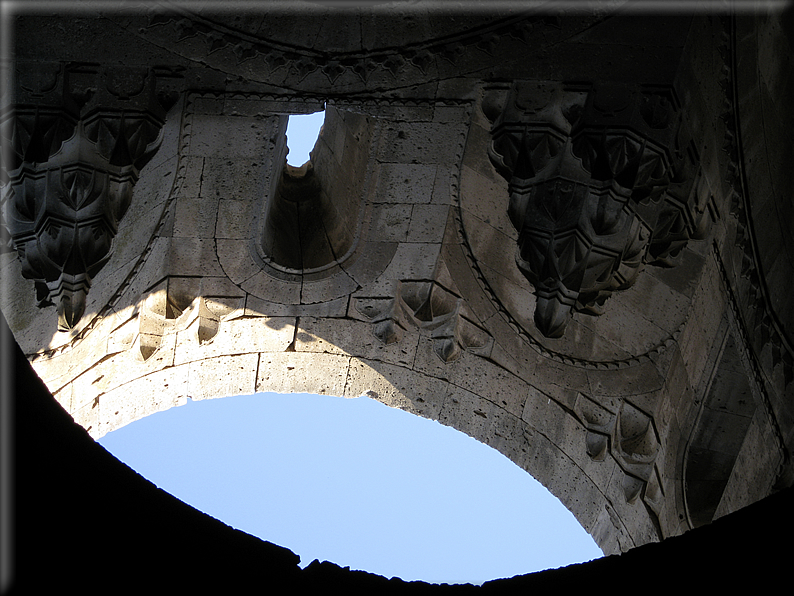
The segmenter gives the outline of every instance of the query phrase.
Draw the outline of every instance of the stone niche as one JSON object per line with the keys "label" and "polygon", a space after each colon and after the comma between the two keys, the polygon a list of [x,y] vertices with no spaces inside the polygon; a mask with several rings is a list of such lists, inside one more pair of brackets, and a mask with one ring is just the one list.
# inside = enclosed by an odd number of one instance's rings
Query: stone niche
{"label": "stone niche", "polygon": [[361,232],[363,213],[361,198],[366,177],[359,174],[367,171],[367,149],[370,145],[375,125],[373,119],[361,114],[339,110],[330,105],[326,110],[325,122],[317,143],[307,162],[298,168],[288,165],[276,155],[275,163],[284,162],[280,173],[273,176],[275,186],[267,202],[262,228],[261,257],[273,269],[292,275],[330,275],[355,254]]}

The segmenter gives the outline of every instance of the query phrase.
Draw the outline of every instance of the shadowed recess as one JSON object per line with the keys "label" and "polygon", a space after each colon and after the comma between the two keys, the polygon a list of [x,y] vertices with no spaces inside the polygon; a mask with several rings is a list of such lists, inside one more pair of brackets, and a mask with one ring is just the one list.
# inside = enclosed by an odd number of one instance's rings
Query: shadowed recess
{"label": "shadowed recess", "polygon": [[340,163],[353,164],[352,171],[360,170],[354,166],[367,156],[374,121],[364,116],[328,107],[325,111],[306,116],[295,125],[297,115],[290,116],[287,129],[288,155],[276,173],[278,181],[268,202],[262,241],[264,254],[269,263],[284,272],[296,274],[333,268],[347,258],[354,244],[360,205],[358,190],[349,188],[350,178],[342,173]]}

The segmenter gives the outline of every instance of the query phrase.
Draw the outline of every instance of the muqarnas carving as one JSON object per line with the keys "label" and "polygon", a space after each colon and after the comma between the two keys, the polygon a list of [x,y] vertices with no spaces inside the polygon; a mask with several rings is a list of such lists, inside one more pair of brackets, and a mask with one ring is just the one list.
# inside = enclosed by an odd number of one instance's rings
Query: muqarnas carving
{"label": "muqarnas carving", "polygon": [[545,337],[561,338],[574,310],[592,315],[602,314],[605,301],[613,292],[631,287],[645,263],[670,266],[690,238],[702,237],[708,218],[704,216],[711,197],[699,168],[699,159],[681,124],[681,114],[671,90],[647,90],[638,86],[598,85],[583,89],[556,84],[522,82],[513,84],[505,100],[486,96],[482,109],[493,122],[489,156],[499,173],[507,180],[510,196],[508,214],[519,235],[516,264],[533,286],[536,297],[535,324]]}
{"label": "muqarnas carving", "polygon": [[20,69],[16,105],[9,107],[2,116],[3,145],[9,149],[5,156],[2,191],[3,222],[21,262],[22,276],[34,281],[39,307],[57,305],[58,329],[64,331],[74,328],[84,313],[87,296],[94,278],[110,258],[113,238],[132,198],[132,192],[140,171],[159,147],[166,109],[176,99],[171,95],[156,92],[156,76],[154,70],[117,68],[112,71],[100,72],[84,65],[57,65],[49,74],[50,80],[26,81],[26,69]]}
{"label": "muqarnas carving", "polygon": [[462,350],[477,352],[487,351],[493,341],[490,335],[462,314],[463,299],[445,288],[436,281],[417,281],[408,280],[397,282],[394,298],[356,298],[356,309],[374,324],[373,334],[385,344],[390,344],[400,341],[404,332],[410,325],[430,333],[435,353],[447,364],[458,359]]}
{"label": "muqarnas carving", "polygon": [[661,451],[661,447],[653,418],[636,406],[627,401],[606,407],[590,397],[579,394],[576,399],[574,411],[586,429],[585,447],[588,456],[594,461],[601,462],[611,456],[623,472],[621,486],[627,503],[634,503],[640,496],[645,505],[658,516],[663,498],[662,489],[656,462]]}
{"label": "muqarnas carving", "polygon": [[164,336],[184,331],[192,327],[195,339],[200,346],[211,342],[218,333],[222,322],[244,312],[245,296],[231,295],[207,295],[207,291],[202,287],[201,278],[170,276],[151,288],[137,306],[137,320],[133,318],[123,324],[115,333],[112,343],[126,350],[135,345],[142,361],[148,360],[162,346]]}

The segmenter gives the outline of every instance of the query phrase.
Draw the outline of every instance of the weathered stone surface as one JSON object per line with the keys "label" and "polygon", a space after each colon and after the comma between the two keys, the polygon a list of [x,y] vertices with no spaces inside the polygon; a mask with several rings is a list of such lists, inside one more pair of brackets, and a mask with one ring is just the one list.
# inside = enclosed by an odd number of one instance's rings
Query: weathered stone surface
{"label": "weathered stone surface", "polygon": [[347,355],[410,367],[416,358],[416,345],[418,341],[418,334],[412,335],[406,334],[399,342],[385,344],[374,335],[372,325],[365,321],[325,319],[309,317],[301,317],[299,330],[295,337],[295,350],[299,352],[330,353]]}
{"label": "weathered stone surface", "polygon": [[[791,271],[790,178],[791,35],[779,17],[642,17],[618,14],[538,16],[508,12],[465,16],[422,8],[388,14],[361,8],[350,21],[325,8],[325,20],[286,14],[194,15],[188,7],[178,19],[172,14],[25,15],[18,18],[15,63],[20,88],[2,106],[3,177],[0,305],[20,345],[64,408],[95,437],[156,411],[194,400],[265,391],[364,396],[450,425],[499,450],[555,493],[609,554],[675,536],[791,484],[794,433]],[[97,194],[122,200],[98,220],[80,214],[86,274],[84,312],[61,305],[60,316],[46,296],[64,294],[40,274],[68,252],[36,209],[58,204],[65,155],[83,168],[86,143],[98,177],[136,163],[135,188]],[[308,167],[285,171],[287,114],[316,112],[326,105],[326,122]],[[96,189],[84,179],[65,193],[82,205]],[[116,45],[99,35],[110,22],[118,33]],[[157,103],[130,113],[137,96]],[[75,43],[80,30],[97,43]]]}
{"label": "weathered stone surface", "polygon": [[300,352],[284,352],[280,353],[262,353],[260,357],[256,388],[256,392],[299,393],[328,394],[341,397],[346,395],[346,390],[350,357],[336,354],[319,354]]}
{"label": "weathered stone surface", "polygon": [[[93,437],[98,438],[137,419],[153,413],[186,403],[188,395],[189,365],[171,368],[149,375],[141,377],[129,383],[118,387],[99,397],[98,401],[97,426],[89,431]],[[131,393],[141,397],[131,402],[127,397]],[[86,405],[84,409],[92,406]]]}
{"label": "weathered stone surface", "polygon": [[407,368],[370,360],[354,358],[350,362],[349,377],[345,392],[345,397],[355,397],[366,395],[391,407],[396,407],[415,414],[437,420],[447,391],[447,383],[411,370]]}
{"label": "weathered stone surface", "polygon": [[238,354],[285,351],[293,341],[295,321],[291,318],[276,318],[262,317],[254,321],[243,318],[222,320],[218,323],[216,335],[204,342],[199,340],[199,319],[195,319],[184,329],[177,333],[175,364],[205,360],[231,353]]}
{"label": "weathered stone surface", "polygon": [[382,163],[378,171],[378,183],[373,198],[373,202],[384,202],[392,204],[407,203],[429,203],[432,199],[436,175],[439,168],[433,165],[421,164],[404,164]]}
{"label": "weathered stone surface", "polygon": [[250,395],[256,392],[256,382],[259,354],[236,354],[191,362],[188,371],[188,396],[193,399],[204,399],[238,395]]}
{"label": "weathered stone surface", "polygon": [[[217,116],[200,114],[195,114],[192,123],[192,128],[189,146],[189,153],[194,156],[218,158],[217,167],[228,162],[221,161],[231,156],[256,158],[260,156],[261,147],[265,144],[271,123],[253,118]],[[211,191],[221,191],[214,185],[210,185]],[[222,170],[216,170],[219,175]]]}

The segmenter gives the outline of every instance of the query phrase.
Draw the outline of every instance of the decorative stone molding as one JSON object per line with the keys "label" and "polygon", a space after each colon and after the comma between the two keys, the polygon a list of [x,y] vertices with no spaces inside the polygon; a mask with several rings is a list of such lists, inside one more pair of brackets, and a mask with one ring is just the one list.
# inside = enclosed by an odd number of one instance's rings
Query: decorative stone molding
{"label": "decorative stone molding", "polygon": [[42,91],[27,83],[21,67],[17,103],[3,112],[3,144],[12,147],[8,170],[3,171],[1,206],[9,237],[22,262],[22,276],[34,281],[39,307],[55,304],[58,310],[58,330],[71,330],[84,314],[86,297],[93,279],[109,259],[119,222],[129,207],[140,171],[159,147],[166,112],[175,99],[175,94],[162,86],[158,89],[158,76],[173,77],[175,73],[154,69],[110,68],[102,70],[87,65],[62,65],[52,70],[54,82]]}
{"label": "decorative stone molding", "polygon": [[561,338],[573,310],[598,316],[611,293],[629,288],[646,263],[670,267],[689,239],[703,237],[709,223],[711,192],[699,169],[699,160],[681,125],[681,112],[672,91],[602,83],[586,88],[555,83],[515,82],[502,106],[497,98],[486,98],[482,109],[493,123],[488,153],[492,163],[508,182],[510,219],[519,234],[516,264],[533,286],[537,299],[534,322],[545,337]]}
{"label": "decorative stone molding", "polygon": [[[777,483],[781,486],[786,486],[790,481],[789,463],[791,458],[790,451],[787,445],[785,434],[781,427],[781,422],[775,412],[772,397],[765,381],[768,377],[763,374],[763,363],[760,359],[757,352],[752,348],[752,333],[757,330],[748,327],[745,320],[719,249],[715,243],[712,247],[712,254],[718,269],[721,281],[726,293],[727,302],[734,323],[733,327],[739,349],[749,366],[748,377],[757,391],[769,422],[772,437],[777,448],[783,456],[779,468],[776,472]],[[780,360],[772,360],[773,368],[781,364],[783,369],[785,388],[789,388],[791,369],[790,360],[785,360],[785,353],[790,356],[791,352],[784,352],[778,344],[781,339],[768,338],[774,356],[775,352],[784,354]]]}
{"label": "decorative stone molding", "polygon": [[617,407],[608,408],[589,397],[579,394],[576,399],[575,412],[586,429],[586,452],[592,460],[600,462],[611,456],[624,473],[621,485],[627,503],[634,503],[639,496],[649,509],[658,517],[664,498],[656,467],[656,461],[661,449],[653,418],[626,400],[622,400]]}
{"label": "decorative stone molding", "polygon": [[[370,396],[461,430],[499,450],[554,491],[609,554],[687,530],[687,479],[706,476],[685,455],[687,440],[703,438],[693,451],[712,452],[713,425],[698,423],[698,408],[710,388],[736,387],[733,374],[714,384],[716,361],[725,373],[745,373],[714,345],[729,324],[755,400],[754,414],[728,432],[737,442],[719,515],[791,483],[787,438],[790,433],[791,351],[786,351],[787,299],[788,243],[777,245],[761,234],[772,213],[789,213],[790,205],[757,181],[787,136],[770,136],[769,152],[749,143],[760,122],[787,122],[784,102],[759,104],[727,85],[744,127],[746,152],[737,137],[728,158],[749,173],[747,190],[723,176],[727,165],[717,149],[722,127],[718,22],[713,16],[629,19],[606,10],[598,16],[566,14],[555,20],[511,11],[451,18],[445,10],[352,20],[243,12],[230,16],[177,6],[172,15],[123,13],[21,16],[15,22],[19,70],[15,117],[1,113],[9,177],[28,167],[25,208],[80,201],[99,211],[99,242],[113,253],[91,284],[84,315],[70,332],[53,335],[55,309],[39,312],[15,254],[0,255],[11,291],[3,294],[3,310],[40,375],[73,418],[96,435],[187,400],[267,390]],[[313,112],[326,103],[346,125],[329,124],[311,165],[314,176],[293,177],[281,187],[287,114]],[[763,33],[763,61],[736,55],[741,91],[750,77],[763,75],[764,91],[783,90],[781,47],[768,32]],[[345,207],[345,235],[332,235],[334,217],[276,219],[277,208],[317,202],[324,191],[333,207]],[[114,238],[111,232],[130,196],[107,181],[114,168],[138,168],[161,133],[163,144],[139,176],[116,183],[135,192]],[[708,230],[714,249],[691,241],[709,228],[712,190],[727,206],[731,183],[737,193],[734,215]],[[146,96],[160,104],[161,82],[166,90],[187,91],[179,109],[147,121]],[[535,324],[535,291],[547,281],[546,330]],[[303,222],[325,230],[299,260]],[[103,252],[80,239],[76,255],[102,262]],[[62,48],[76,64],[49,64],[51,48]],[[165,62],[183,65],[184,80],[168,87],[179,71],[149,66]],[[631,86],[587,81],[634,81]]]}
{"label": "decorative stone molding", "polygon": [[418,281],[407,280],[396,282],[395,298],[355,298],[356,309],[374,324],[373,334],[385,344],[399,342],[402,338],[403,334],[411,325],[429,333],[432,339],[435,353],[446,363],[452,362],[460,356],[461,350],[468,350],[476,352],[486,349],[492,344],[493,340],[487,332],[461,314],[463,299],[451,292],[435,281]]}
{"label": "decorative stone molding", "polygon": [[[203,55],[212,60],[223,58],[233,60],[239,66],[252,60],[272,77],[279,75],[302,84],[308,78],[324,78],[327,84],[368,84],[398,79],[407,76],[433,76],[449,65],[460,65],[480,59],[482,54],[493,56],[496,49],[507,43],[536,44],[560,33],[559,17],[551,15],[517,14],[508,11],[501,15],[480,14],[476,21],[456,26],[451,19],[436,39],[386,46],[362,51],[361,47],[372,43],[358,44],[359,48],[336,52],[332,55],[291,39],[281,39],[277,36],[264,37],[253,31],[246,32],[244,23],[235,28],[225,25],[218,17],[207,12],[177,7],[166,9],[155,7],[135,21],[136,31],[146,37],[161,37],[185,46],[184,50],[192,56]],[[303,18],[312,18],[311,14],[302,13]]]}
{"label": "decorative stone molding", "polygon": [[194,341],[201,345],[211,341],[218,333],[222,320],[231,313],[244,310],[244,297],[194,295],[198,287],[191,288],[193,278],[170,277],[151,289],[139,303],[138,316],[138,333],[135,344],[143,361],[148,360],[161,345],[163,336],[185,330],[195,325]]}
{"label": "decorative stone molding", "polygon": [[722,57],[726,64],[720,83],[726,95],[726,108],[721,116],[726,128],[725,140],[722,148],[728,158],[728,173],[727,180],[730,190],[730,214],[736,221],[735,247],[739,254],[740,267],[738,278],[731,281],[725,276],[727,287],[734,283],[739,293],[748,296],[748,301],[741,317],[746,323],[750,343],[759,354],[768,350],[771,364],[769,377],[774,378],[774,371],[778,370],[782,379],[783,391],[789,390],[794,382],[794,343],[780,318],[773,308],[767,281],[759,264],[759,246],[752,220],[751,199],[742,161],[743,150],[738,110],[739,94],[735,72],[737,56],[735,22],[727,17],[722,17],[725,43],[720,48]]}

